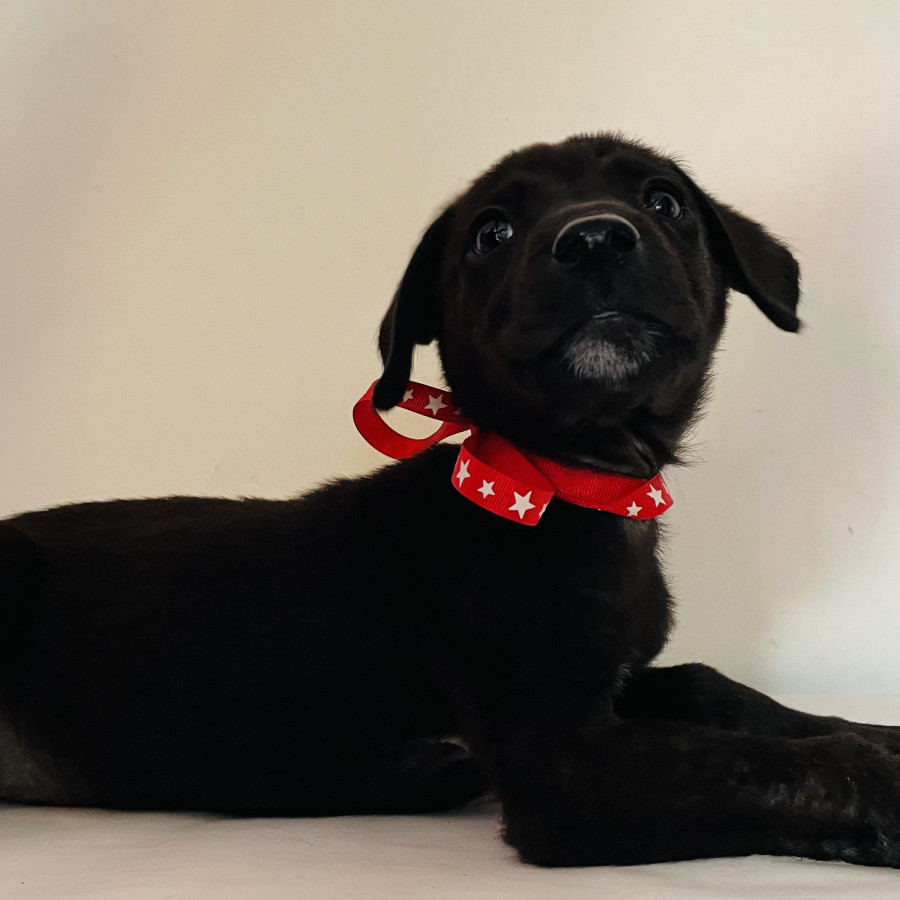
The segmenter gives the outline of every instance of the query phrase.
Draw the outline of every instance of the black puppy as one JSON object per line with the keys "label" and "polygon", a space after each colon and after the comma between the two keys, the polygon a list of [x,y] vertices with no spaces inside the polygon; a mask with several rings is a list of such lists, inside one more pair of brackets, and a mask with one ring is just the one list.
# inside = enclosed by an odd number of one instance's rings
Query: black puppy
{"label": "black puppy", "polygon": [[651,862],[701,856],[777,853],[895,866],[900,864],[900,735],[894,730],[799,714],[700,665],[651,668],[670,628],[670,598],[657,559],[658,526],[642,512],[668,503],[655,474],[678,457],[679,443],[698,410],[731,288],[748,295],[779,328],[797,331],[798,268],[788,250],[761,227],[704,194],[674,162],[639,145],[601,134],[524,149],[493,167],[437,219],[416,250],[380,332],[384,371],[373,400],[382,410],[399,404],[407,390],[413,347],[437,339],[448,384],[464,416],[484,435],[500,435],[544,472],[602,481],[608,472],[648,489],[625,509],[604,511],[554,498],[535,528],[514,520],[537,505],[521,499],[497,516],[462,495],[456,447],[440,446],[365,478],[332,484],[295,501],[180,498],[83,504],[18,516],[0,526],[0,796],[13,801],[134,808],[200,809],[257,815],[417,812],[447,808],[494,788],[502,801],[506,837],[526,861],[549,865]]}

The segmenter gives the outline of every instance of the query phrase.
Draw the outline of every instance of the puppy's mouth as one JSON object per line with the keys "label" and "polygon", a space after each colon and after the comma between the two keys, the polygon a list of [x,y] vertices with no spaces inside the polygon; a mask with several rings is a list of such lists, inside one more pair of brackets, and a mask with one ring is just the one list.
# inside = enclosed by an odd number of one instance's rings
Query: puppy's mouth
{"label": "puppy's mouth", "polygon": [[593,315],[582,327],[586,329],[592,328],[598,331],[602,330],[608,333],[634,334],[644,331],[654,331],[660,334],[671,331],[671,327],[660,320],[645,313],[629,310],[605,309]]}
{"label": "puppy's mouth", "polygon": [[642,312],[619,310],[604,310],[594,315],[586,322],[569,331],[556,345],[563,362],[577,380],[600,383],[614,390],[627,387],[633,379],[665,353],[667,340],[672,334],[671,326]]}

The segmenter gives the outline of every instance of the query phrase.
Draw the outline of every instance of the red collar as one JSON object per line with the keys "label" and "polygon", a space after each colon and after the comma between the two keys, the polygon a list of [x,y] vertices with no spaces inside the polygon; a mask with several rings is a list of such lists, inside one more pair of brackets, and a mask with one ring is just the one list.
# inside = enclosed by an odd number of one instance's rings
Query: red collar
{"label": "red collar", "polygon": [[353,408],[354,422],[361,435],[378,451],[395,459],[411,457],[449,436],[465,431],[472,431],[462,445],[452,475],[452,484],[463,496],[495,514],[526,525],[536,525],[554,496],[573,504],[638,519],[656,518],[671,506],[672,500],[659,473],[648,480],[566,466],[547,458],[520,449],[501,436],[481,429],[466,420],[448,392],[410,381],[399,407],[442,422],[437,431],[428,438],[414,439],[400,434],[388,425],[375,409],[372,402],[375,382]]}

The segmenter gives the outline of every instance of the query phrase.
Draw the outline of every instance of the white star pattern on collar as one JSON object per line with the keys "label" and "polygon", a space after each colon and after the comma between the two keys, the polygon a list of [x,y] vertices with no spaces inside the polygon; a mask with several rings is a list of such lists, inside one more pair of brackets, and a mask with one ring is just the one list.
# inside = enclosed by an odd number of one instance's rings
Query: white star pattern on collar
{"label": "white star pattern on collar", "polygon": [[461,486],[466,479],[470,477],[470,475],[468,471],[469,461],[467,460],[460,463],[459,467],[455,476]]}
{"label": "white star pattern on collar", "polygon": [[636,517],[640,511],[641,511],[642,507],[637,505],[635,501],[632,501],[632,503],[627,509],[629,517]]}
{"label": "white star pattern on collar", "polygon": [[429,400],[425,407],[435,416],[440,410],[446,407],[447,404],[443,403],[443,396],[445,395],[439,393],[437,396],[429,395]]}
{"label": "white star pattern on collar", "polygon": [[509,508],[510,511],[514,511],[518,513],[520,519],[523,519],[526,513],[530,510],[535,508],[535,505],[530,502],[532,491],[528,491],[524,496],[514,491],[515,502]]}
{"label": "white star pattern on collar", "polygon": [[476,490],[486,499],[490,495],[495,495],[493,488],[495,482],[490,482],[483,480],[482,486]]}
{"label": "white star pattern on collar", "polygon": [[656,506],[665,505],[666,502],[660,489],[656,487],[651,487],[647,494],[654,502]]}
{"label": "white star pattern on collar", "polygon": [[403,398],[403,402],[408,402],[413,400],[414,392],[412,389],[408,389],[404,394]]}

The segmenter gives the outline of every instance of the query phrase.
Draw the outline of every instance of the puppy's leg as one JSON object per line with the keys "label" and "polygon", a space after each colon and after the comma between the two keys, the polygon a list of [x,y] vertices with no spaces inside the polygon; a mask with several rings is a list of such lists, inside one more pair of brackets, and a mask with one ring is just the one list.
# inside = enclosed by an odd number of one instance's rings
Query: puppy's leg
{"label": "puppy's leg", "polygon": [[386,748],[370,759],[367,769],[365,806],[367,811],[385,814],[414,814],[441,811],[459,806],[483,794],[487,789],[487,783],[477,763],[463,747],[448,741],[418,740]]}
{"label": "puppy's leg", "polygon": [[880,866],[900,867],[900,763],[882,749],[852,733],[802,739],[752,736],[683,723],[633,720],[592,726],[563,735],[542,734],[540,739],[495,754],[494,763],[506,824],[506,837],[526,861],[551,866],[646,863],[680,859],[765,853],[838,860]]}
{"label": "puppy's leg", "polygon": [[900,728],[850,722],[840,718],[812,715],[787,708],[764,694],[731,680],[710,667],[700,664],[688,664],[672,667],[648,668],[635,673],[627,683],[623,693],[616,703],[616,713],[624,718],[655,719],[682,721],[751,734],[802,738],[853,732],[878,744],[896,754],[900,754]]}

